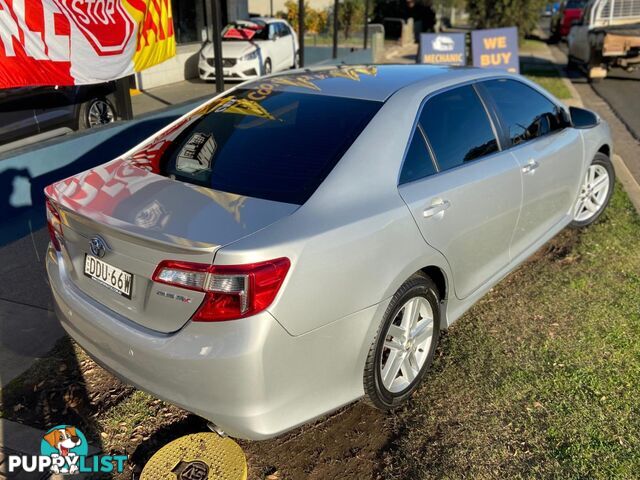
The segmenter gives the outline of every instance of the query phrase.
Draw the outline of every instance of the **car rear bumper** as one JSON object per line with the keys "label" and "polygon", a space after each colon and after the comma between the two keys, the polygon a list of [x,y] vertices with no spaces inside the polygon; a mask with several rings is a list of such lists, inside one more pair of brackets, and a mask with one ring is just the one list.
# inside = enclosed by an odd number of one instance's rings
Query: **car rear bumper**
{"label": "car rear bumper", "polygon": [[50,248],[47,257],[47,271],[53,294],[56,312],[64,329],[98,363],[128,383],[210,420],[232,436],[256,440],[270,438],[352,401],[363,395],[362,374],[367,352],[375,334],[377,322],[371,322],[380,308],[373,306],[307,334],[293,337],[267,312],[236,321],[209,323],[188,322],[181,330],[168,334],[159,333],[135,324],[100,304],[75,287],[67,275],[61,255]]}
{"label": "car rear bumper", "polygon": [[[255,60],[243,61],[238,60],[236,64],[232,67],[223,67],[224,79],[227,80],[245,80],[258,77],[261,73],[261,67],[259,59],[253,59]],[[215,67],[211,65],[200,56],[198,67],[199,75],[202,80],[215,80]]]}

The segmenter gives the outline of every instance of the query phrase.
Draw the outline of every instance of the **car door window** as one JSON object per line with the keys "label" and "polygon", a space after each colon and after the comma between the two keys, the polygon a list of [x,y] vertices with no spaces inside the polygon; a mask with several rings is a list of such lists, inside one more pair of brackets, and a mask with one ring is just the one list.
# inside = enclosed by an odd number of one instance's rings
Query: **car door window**
{"label": "car door window", "polygon": [[280,25],[279,23],[280,35],[280,36],[285,37],[290,35],[291,33],[288,26],[282,23]]}
{"label": "car door window", "polygon": [[400,176],[399,183],[400,185],[420,179],[436,173],[436,169],[431,156],[428,151],[423,134],[420,130],[420,127],[416,127],[410,144],[405,157]]}
{"label": "car door window", "polygon": [[556,131],[563,129],[566,123],[561,108],[532,88],[519,81],[508,79],[499,79],[482,82],[483,86],[492,98],[504,122],[512,145],[517,145],[543,136]]}
{"label": "car door window", "polygon": [[427,101],[420,116],[420,123],[432,148],[437,166],[442,171],[450,169],[492,153],[498,151],[498,143],[485,108],[472,85],[468,85],[441,93]]}

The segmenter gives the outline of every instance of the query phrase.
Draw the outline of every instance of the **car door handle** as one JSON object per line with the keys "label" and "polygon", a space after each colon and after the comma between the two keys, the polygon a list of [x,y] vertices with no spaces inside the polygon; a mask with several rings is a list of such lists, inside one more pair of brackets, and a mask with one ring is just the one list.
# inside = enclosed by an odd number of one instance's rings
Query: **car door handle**
{"label": "car door handle", "polygon": [[525,174],[530,174],[534,173],[537,168],[539,167],[539,163],[535,160],[534,159],[530,159],[525,166],[523,166],[521,170]]}
{"label": "car door handle", "polygon": [[450,202],[447,200],[436,200],[432,205],[425,209],[423,213],[423,217],[426,218],[432,217],[444,211],[450,207]]}

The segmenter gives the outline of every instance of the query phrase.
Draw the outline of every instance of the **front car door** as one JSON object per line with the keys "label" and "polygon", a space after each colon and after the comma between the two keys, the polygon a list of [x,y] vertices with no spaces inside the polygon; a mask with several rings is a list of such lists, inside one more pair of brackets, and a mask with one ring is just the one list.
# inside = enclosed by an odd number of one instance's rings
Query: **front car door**
{"label": "front car door", "polygon": [[494,104],[504,131],[509,136],[505,142],[521,167],[523,191],[522,211],[511,243],[511,255],[515,258],[570,215],[580,187],[583,164],[583,147],[581,134],[571,127],[562,108],[540,92],[518,80],[510,79],[498,79],[481,82],[478,86],[480,92],[487,92],[487,101]]}
{"label": "front car door", "polygon": [[456,297],[464,299],[480,287],[510,262],[509,245],[517,220],[521,205],[521,182],[519,165],[511,154],[501,151],[493,116],[482,101],[473,85],[464,85],[429,96],[423,107],[400,174],[399,191],[412,213],[426,242],[444,254],[451,268]]}

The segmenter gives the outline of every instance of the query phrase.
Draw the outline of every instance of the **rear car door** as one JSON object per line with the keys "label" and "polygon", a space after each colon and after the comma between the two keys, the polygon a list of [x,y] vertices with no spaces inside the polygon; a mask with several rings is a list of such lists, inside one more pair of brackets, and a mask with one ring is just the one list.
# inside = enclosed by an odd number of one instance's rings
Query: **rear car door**
{"label": "rear car door", "polygon": [[35,115],[34,108],[35,104],[31,95],[32,88],[28,87],[24,88],[20,88],[0,90],[0,145],[18,140],[38,133],[38,126]]}
{"label": "rear car door", "polygon": [[36,100],[36,114],[40,130],[43,131],[62,126],[72,129],[76,129],[75,114],[77,106],[74,103],[77,91],[79,87],[37,87],[34,91]]}
{"label": "rear car door", "polygon": [[520,165],[523,189],[522,211],[511,243],[511,254],[515,257],[542,237],[570,213],[576,199],[581,179],[583,164],[583,145],[580,133],[569,126],[562,108],[541,93],[520,81],[512,79],[498,79],[482,82],[478,87],[486,93],[495,106],[504,130],[508,136],[509,150],[515,157]]}
{"label": "rear car door", "polygon": [[465,85],[432,95],[424,104],[403,165],[399,181],[400,194],[410,209],[426,242],[441,252],[447,259],[453,273],[456,297],[466,298],[510,262],[509,245],[521,206],[521,183],[519,167],[512,154],[501,151],[491,113],[482,101],[473,85]]}
{"label": "rear car door", "polygon": [[285,26],[280,22],[272,24],[275,31],[274,48],[273,46],[274,56],[274,69],[281,70],[288,68],[287,62],[290,56],[290,37],[285,36]]}

